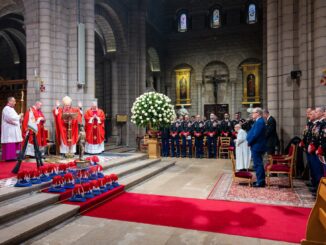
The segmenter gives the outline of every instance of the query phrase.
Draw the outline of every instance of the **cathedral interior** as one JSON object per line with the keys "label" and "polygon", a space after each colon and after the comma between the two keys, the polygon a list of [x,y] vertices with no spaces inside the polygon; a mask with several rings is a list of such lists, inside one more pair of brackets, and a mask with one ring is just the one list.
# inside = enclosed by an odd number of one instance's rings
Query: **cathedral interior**
{"label": "cathedral interior", "polygon": [[[129,122],[123,125],[116,124],[116,114],[130,115],[130,109],[135,98],[146,91],[155,90],[169,96],[178,109],[183,104],[192,116],[198,114],[205,116],[212,111],[220,115],[227,111],[233,118],[234,113],[241,112],[242,118],[247,118],[249,106],[267,108],[278,121],[278,132],[284,146],[294,135],[300,135],[305,121],[305,108],[325,105],[325,87],[319,83],[326,64],[326,58],[322,54],[326,51],[324,1],[238,0],[182,0],[178,1],[166,0],[120,0],[82,0],[70,1],[54,0],[2,0],[0,4],[0,73],[2,106],[8,94],[14,94],[17,98],[19,107],[25,108],[37,100],[43,101],[45,114],[49,117],[56,100],[68,95],[72,97],[76,106],[77,101],[82,101],[86,107],[95,98],[106,113],[108,133],[113,143],[134,146],[136,137],[143,133]],[[179,72],[184,72],[187,81],[180,102]],[[51,131],[54,127],[49,119],[47,126]]]}
{"label": "cathedral interior", "polygon": [[[0,109],[3,113],[1,119],[7,126],[2,132],[11,132],[18,140],[2,142],[1,156],[10,151],[15,158],[2,158],[0,165],[0,244],[195,244],[245,244],[256,245],[326,244],[326,125],[325,117],[326,95],[326,0],[0,0]],[[156,105],[167,103],[158,114],[169,126],[159,130],[149,123],[136,127],[132,110],[135,100],[144,93],[154,91],[162,93]],[[270,118],[260,108],[268,110],[277,123],[274,135],[277,140],[270,153],[265,154],[267,128]],[[223,122],[215,120],[213,113],[221,120],[227,112],[233,120],[236,113],[243,119],[248,119],[251,111],[253,130],[241,129],[240,120],[226,121],[229,131],[220,130]],[[102,121],[105,121],[105,148],[98,153],[86,152],[84,160],[84,146],[89,134],[94,146],[104,146]],[[170,101],[177,112],[188,112],[191,119],[205,118],[211,120],[191,122],[185,117],[172,123],[166,118],[174,115]],[[36,134],[42,125],[42,153],[38,148]],[[25,156],[26,144],[35,149],[35,158]],[[15,123],[4,121],[4,114],[15,115]],[[318,115],[307,119],[306,108],[316,108],[309,115]],[[24,115],[25,138],[22,137],[21,122]],[[295,136],[304,137],[295,143],[291,141]],[[35,124],[34,132],[29,126],[31,120]],[[171,145],[173,153],[164,155]],[[85,132],[82,127],[82,120],[88,127]],[[194,133],[196,124],[200,135]],[[239,147],[241,132],[243,145]],[[142,108],[138,114],[147,114]],[[79,156],[73,154],[79,147]],[[29,133],[35,138],[28,141]],[[239,159],[246,163],[239,166]],[[279,149],[283,155],[275,154]],[[66,152],[60,150],[64,145]]]}

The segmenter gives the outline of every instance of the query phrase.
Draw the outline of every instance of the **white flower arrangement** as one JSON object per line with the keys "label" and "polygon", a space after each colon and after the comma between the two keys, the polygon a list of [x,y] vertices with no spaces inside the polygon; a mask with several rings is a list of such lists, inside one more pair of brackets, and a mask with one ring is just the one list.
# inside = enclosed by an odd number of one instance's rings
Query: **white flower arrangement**
{"label": "white flower arrangement", "polygon": [[133,104],[131,111],[132,112],[131,121],[133,123],[140,127],[145,127],[151,125],[152,128],[157,129],[161,127],[166,127],[170,125],[173,120],[176,116],[175,112],[174,107],[171,103],[171,99],[167,96],[163,94],[155,92],[147,92],[138,97]]}

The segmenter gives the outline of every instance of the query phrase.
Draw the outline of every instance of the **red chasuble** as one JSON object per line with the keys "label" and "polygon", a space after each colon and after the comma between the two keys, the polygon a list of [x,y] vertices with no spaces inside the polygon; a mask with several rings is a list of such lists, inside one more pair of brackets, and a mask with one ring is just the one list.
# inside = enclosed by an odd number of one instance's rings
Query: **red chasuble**
{"label": "red chasuble", "polygon": [[[78,140],[78,123],[82,123],[82,116],[80,112],[79,108],[72,108],[74,107],[66,108],[61,108],[61,106],[58,110],[58,115],[54,114],[56,109],[53,110],[53,114],[55,119],[56,133],[56,139],[58,143],[63,144],[67,146],[71,146],[76,144]],[[77,117],[76,119],[72,119],[71,124],[72,133],[71,134],[71,140],[69,143],[67,139],[68,135],[67,136],[68,128],[68,122],[64,121],[62,117],[64,113],[77,113]]]}
{"label": "red chasuble", "polygon": [[[85,121],[86,140],[88,144],[100,144],[104,141],[105,135],[104,123],[105,117],[103,110],[99,109],[96,110],[88,109],[84,115]],[[91,118],[95,115],[99,118],[100,122],[95,118],[93,119],[91,123],[90,122]]]}
{"label": "red chasuble", "polygon": [[[41,117],[43,117],[44,119],[37,124],[38,129],[37,136],[37,140],[39,147],[43,147],[47,145],[47,131],[44,127],[45,123],[45,119],[44,116],[41,110],[37,110],[33,107],[32,106],[29,110],[29,111],[30,112],[25,114],[22,126],[22,133],[23,139],[25,139],[26,133],[27,129],[28,131],[29,113],[33,113],[35,119],[35,123]],[[33,141],[33,137],[30,137],[29,139],[29,143],[34,145]],[[32,132],[30,129],[30,136]]]}

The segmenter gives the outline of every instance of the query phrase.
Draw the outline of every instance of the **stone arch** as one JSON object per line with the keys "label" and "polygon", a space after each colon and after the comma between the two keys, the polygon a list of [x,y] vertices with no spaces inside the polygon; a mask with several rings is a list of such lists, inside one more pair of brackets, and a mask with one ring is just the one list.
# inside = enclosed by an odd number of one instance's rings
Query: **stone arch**
{"label": "stone arch", "polygon": [[11,13],[22,14],[24,13],[24,5],[23,0],[3,0],[1,1],[0,2],[0,18],[7,15]]}
{"label": "stone arch", "polygon": [[0,75],[6,79],[26,79],[26,36],[24,28],[23,5],[22,1],[1,1],[0,8],[0,49],[2,50],[2,54],[0,58]]}
{"label": "stone arch", "polygon": [[238,66],[240,69],[241,65],[246,64],[261,63],[261,60],[260,60],[256,58],[247,58],[243,60],[242,60]]}
{"label": "stone arch", "polygon": [[117,50],[115,37],[112,29],[110,25],[106,19],[101,15],[96,13],[95,18],[95,23],[97,28],[94,30],[97,31],[98,36],[100,33],[101,38],[104,42],[105,46],[105,53],[114,52]]}
{"label": "stone arch", "polygon": [[98,99],[99,105],[106,113],[108,123],[106,133],[114,139],[118,132],[114,118],[117,113],[124,107],[124,103],[119,102],[121,100],[123,92],[128,80],[128,66],[126,65],[128,56],[128,47],[127,36],[124,20],[128,17],[122,9],[120,5],[117,1],[103,0],[95,0],[95,82],[95,94]]}
{"label": "stone arch", "polygon": [[118,52],[122,52],[127,50],[127,43],[126,34],[124,31],[123,24],[116,11],[112,6],[111,2],[106,1],[102,0],[96,0],[95,5],[95,15],[103,17],[108,25],[109,25],[108,34],[108,40],[112,39],[112,35],[110,36],[112,33],[116,44],[116,48]]}

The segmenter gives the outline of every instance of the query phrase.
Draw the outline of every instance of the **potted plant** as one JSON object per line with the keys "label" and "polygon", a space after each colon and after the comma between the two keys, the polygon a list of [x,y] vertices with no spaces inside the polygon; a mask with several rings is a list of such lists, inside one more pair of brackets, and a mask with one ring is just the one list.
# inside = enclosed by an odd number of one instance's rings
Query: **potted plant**
{"label": "potted plant", "polygon": [[147,127],[150,138],[148,142],[148,150],[150,158],[155,158],[159,157],[159,150],[158,143],[156,137],[158,130],[162,127],[169,127],[172,121],[175,117],[174,105],[171,104],[171,99],[167,96],[163,94],[155,92],[147,92],[138,97],[133,104],[131,111],[132,115],[131,118],[131,122],[135,124],[139,127]]}

